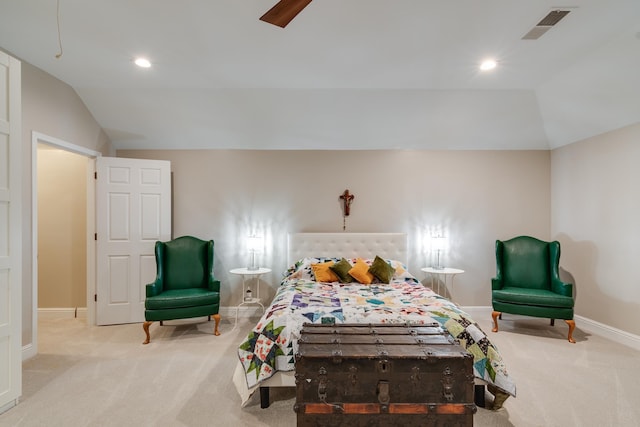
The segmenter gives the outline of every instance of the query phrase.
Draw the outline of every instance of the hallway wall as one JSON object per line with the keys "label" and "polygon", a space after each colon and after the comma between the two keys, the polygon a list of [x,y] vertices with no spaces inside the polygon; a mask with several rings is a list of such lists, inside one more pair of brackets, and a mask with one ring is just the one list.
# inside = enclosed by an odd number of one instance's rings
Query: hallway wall
{"label": "hallway wall", "polygon": [[71,308],[86,307],[86,277],[87,233],[86,229],[87,201],[87,157],[62,150],[51,148],[44,144],[38,144],[38,165],[38,308]]}

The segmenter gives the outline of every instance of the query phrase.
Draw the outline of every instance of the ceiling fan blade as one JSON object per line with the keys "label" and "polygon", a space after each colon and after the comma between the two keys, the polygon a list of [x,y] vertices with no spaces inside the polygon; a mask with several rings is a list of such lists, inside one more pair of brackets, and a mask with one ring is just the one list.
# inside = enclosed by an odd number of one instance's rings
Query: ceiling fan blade
{"label": "ceiling fan blade", "polygon": [[263,21],[283,28],[313,0],[281,0],[275,5],[259,19]]}

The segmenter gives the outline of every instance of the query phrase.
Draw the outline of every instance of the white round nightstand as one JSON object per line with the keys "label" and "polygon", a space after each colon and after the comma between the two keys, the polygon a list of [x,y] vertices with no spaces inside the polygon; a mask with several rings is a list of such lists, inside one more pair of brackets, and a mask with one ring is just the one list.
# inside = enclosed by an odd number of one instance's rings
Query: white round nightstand
{"label": "white round nightstand", "polygon": [[[262,267],[255,269],[251,269],[244,267],[246,268],[236,268],[229,271],[231,274],[240,275],[242,276],[242,302],[236,306],[236,311],[234,329],[237,324],[239,308],[244,305],[253,304],[259,305],[262,309],[264,314],[265,308],[260,297],[260,276],[271,272],[271,269]],[[252,278],[256,278],[256,283],[255,296],[253,295],[249,298],[246,297],[246,292],[249,288],[246,281]]]}
{"label": "white round nightstand", "polygon": [[[445,290],[447,290],[447,278],[451,276],[450,293],[452,302],[454,301],[453,296],[453,287],[454,279],[457,274],[461,274],[465,272],[465,271],[461,269],[445,267],[444,268],[426,267],[420,270],[427,273],[431,276],[431,287],[433,291],[433,280],[436,275],[442,275],[444,284]],[[438,280],[438,288],[437,293],[440,294],[440,283]]]}

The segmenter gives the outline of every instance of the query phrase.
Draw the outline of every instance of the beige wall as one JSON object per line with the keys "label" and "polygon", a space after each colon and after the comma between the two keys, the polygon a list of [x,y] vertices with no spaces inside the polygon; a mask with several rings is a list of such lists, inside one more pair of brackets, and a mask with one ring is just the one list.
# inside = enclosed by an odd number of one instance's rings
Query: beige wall
{"label": "beige wall", "polygon": [[635,264],[640,258],[640,222],[637,217],[640,210],[640,193],[638,187],[640,180],[640,123],[555,150],[551,154],[552,218],[552,235],[562,243],[562,265],[574,279],[576,286],[576,314],[640,336],[640,273]]}
{"label": "beige wall", "polygon": [[23,196],[22,200],[23,220],[22,246],[23,252],[23,280],[22,299],[23,345],[30,345],[33,332],[32,315],[33,311],[32,272],[33,265],[32,254],[32,166],[32,132],[37,132],[80,146],[106,154],[112,153],[111,143],[102,129],[95,120],[75,91],[68,85],[24,61],[22,67],[22,116],[23,120],[22,135],[23,141],[22,164],[22,178]]}
{"label": "beige wall", "polygon": [[52,149],[43,144],[39,144],[38,153],[38,180],[37,184],[38,194],[38,308],[71,308],[86,307],[87,284],[86,280],[87,232],[87,173],[88,159],[84,156],[57,149]]}
{"label": "beige wall", "polygon": [[[189,234],[215,239],[217,270],[227,291],[222,298],[224,307],[238,303],[238,277],[229,277],[227,270],[248,263],[244,238],[253,227],[267,236],[270,248],[263,256],[261,264],[271,266],[275,272],[268,278],[270,298],[285,266],[286,233],[298,231],[341,231],[342,225],[338,196],[348,187],[356,196],[347,225],[347,231],[406,231],[410,237],[410,270],[421,278],[419,268],[431,262],[421,248],[420,239],[432,228],[443,228],[451,240],[444,264],[465,269],[466,273],[456,278],[455,295],[462,305],[490,305],[489,280],[494,274],[493,241],[523,233],[562,241],[561,265],[565,276],[575,280],[577,291],[577,314],[640,336],[638,317],[640,289],[633,264],[640,250],[633,239],[638,233],[637,161],[640,124],[551,151],[181,151],[122,151],[121,156],[171,160],[174,173],[174,235]],[[32,329],[31,161],[31,135],[33,130],[108,155],[114,155],[109,140],[71,87],[25,62],[22,66],[23,142],[23,312],[23,344],[30,344]]]}
{"label": "beige wall", "polygon": [[272,296],[286,266],[286,237],[288,232],[337,232],[343,230],[339,195],[347,188],[355,195],[346,231],[359,232],[406,232],[409,236],[409,270],[420,279],[425,278],[420,268],[431,264],[430,254],[422,252],[422,238],[432,230],[442,229],[451,243],[443,256],[445,265],[465,269],[466,273],[456,278],[454,296],[459,303],[470,306],[490,306],[490,279],[495,273],[494,241],[525,233],[547,240],[550,228],[550,155],[548,151],[347,151],[119,150],[117,156],[126,157],[171,160],[173,174],[174,236],[189,234],[216,241],[216,273],[223,285],[222,306],[231,306],[240,302],[239,278],[228,274],[229,269],[248,265],[245,237],[254,230],[266,237],[267,251],[261,257],[261,265],[273,268],[273,273],[269,278],[268,299]]}

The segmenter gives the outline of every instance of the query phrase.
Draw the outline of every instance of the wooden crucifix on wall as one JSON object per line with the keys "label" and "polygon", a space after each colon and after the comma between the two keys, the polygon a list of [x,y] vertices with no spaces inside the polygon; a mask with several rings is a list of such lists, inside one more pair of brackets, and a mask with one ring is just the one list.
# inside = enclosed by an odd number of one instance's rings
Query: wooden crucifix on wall
{"label": "wooden crucifix on wall", "polygon": [[354,195],[350,193],[348,189],[346,189],[340,197],[343,203],[343,230],[346,230],[346,217],[349,216],[350,212],[350,208],[351,204],[354,199]]}

